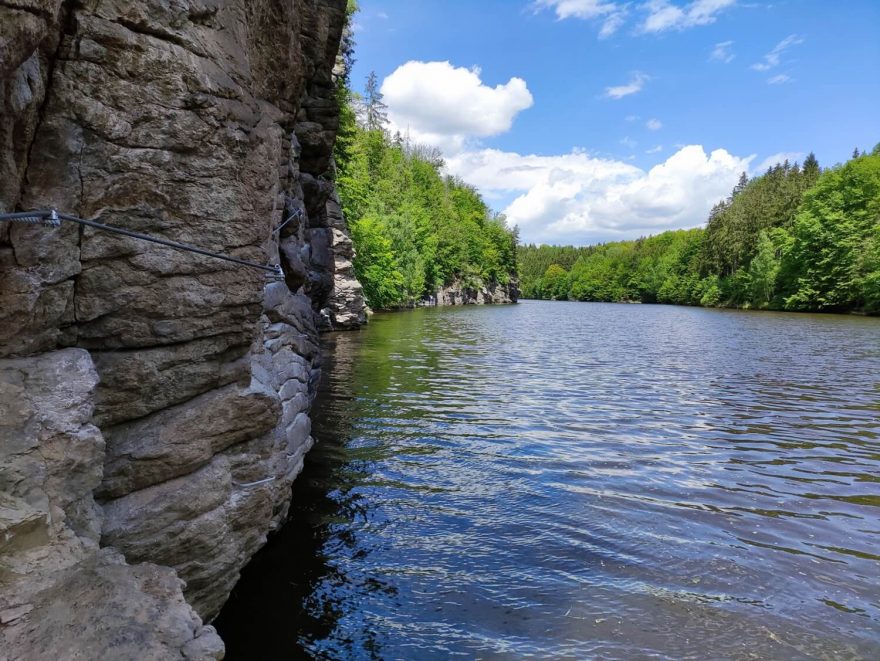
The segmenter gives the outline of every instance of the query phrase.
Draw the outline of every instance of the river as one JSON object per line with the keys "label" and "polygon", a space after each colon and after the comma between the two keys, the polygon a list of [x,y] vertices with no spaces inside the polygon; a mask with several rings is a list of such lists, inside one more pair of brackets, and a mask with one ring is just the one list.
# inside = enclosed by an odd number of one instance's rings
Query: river
{"label": "river", "polygon": [[367,330],[327,336],[324,378],[314,412],[316,444],[295,487],[290,521],[249,565],[217,623],[232,659],[661,658],[880,658],[880,318],[714,310],[683,307],[525,301],[517,306],[426,309],[374,316]]}

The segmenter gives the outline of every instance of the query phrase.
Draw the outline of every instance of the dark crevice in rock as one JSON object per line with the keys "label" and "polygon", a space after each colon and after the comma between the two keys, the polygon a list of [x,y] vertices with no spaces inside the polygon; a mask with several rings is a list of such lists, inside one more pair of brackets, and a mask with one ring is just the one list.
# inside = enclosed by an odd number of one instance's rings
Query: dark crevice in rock
{"label": "dark crevice in rock", "polygon": [[[59,59],[64,41],[64,34],[72,34],[71,30],[75,30],[75,22],[74,13],[77,0],[63,0],[59,16],[59,21],[62,31],[54,37],[57,41],[52,53],[48,58],[45,82],[44,96],[36,114],[37,118],[36,125],[26,150],[27,155],[23,164],[23,171],[25,175],[22,185],[26,182],[27,174],[31,161],[33,149],[45,120],[46,112],[49,105],[53,90],[53,82],[56,65]],[[14,204],[17,209],[23,191],[19,190],[18,198]],[[46,19],[51,22],[51,15]]]}

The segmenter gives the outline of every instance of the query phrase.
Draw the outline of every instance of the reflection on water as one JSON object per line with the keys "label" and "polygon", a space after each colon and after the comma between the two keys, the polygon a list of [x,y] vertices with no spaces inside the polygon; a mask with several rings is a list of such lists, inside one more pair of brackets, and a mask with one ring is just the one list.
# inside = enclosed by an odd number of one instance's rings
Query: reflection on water
{"label": "reflection on water", "polygon": [[327,367],[315,416],[316,445],[295,488],[291,520],[249,567],[218,622],[232,658],[366,658],[399,659],[488,658],[880,658],[880,320],[849,317],[737,312],[658,306],[528,302],[513,307],[424,310],[376,316],[369,330],[328,337]]}

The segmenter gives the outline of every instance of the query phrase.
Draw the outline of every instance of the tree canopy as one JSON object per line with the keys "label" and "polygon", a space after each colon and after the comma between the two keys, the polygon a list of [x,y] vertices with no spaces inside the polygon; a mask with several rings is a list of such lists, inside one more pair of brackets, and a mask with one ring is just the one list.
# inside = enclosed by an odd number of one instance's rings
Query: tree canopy
{"label": "tree canopy", "polygon": [[814,155],[810,154],[801,166],[785,162],[750,180],[744,174],[728,198],[712,208],[705,229],[667,232],[651,237],[586,247],[520,246],[518,258],[524,297],[594,301],[633,301],[794,310],[880,312],[880,144],[871,153],[859,152],[847,163],[822,172]]}
{"label": "tree canopy", "polygon": [[369,75],[364,96],[353,94],[345,83],[339,86],[340,126],[335,155],[337,167],[336,183],[355,247],[354,268],[372,308],[388,308],[412,305],[446,285],[457,283],[464,288],[475,289],[491,284],[508,284],[516,275],[517,232],[508,227],[504,217],[491,211],[474,187],[444,173],[444,164],[438,150],[414,143],[404,136],[389,133],[386,109],[375,73]]}

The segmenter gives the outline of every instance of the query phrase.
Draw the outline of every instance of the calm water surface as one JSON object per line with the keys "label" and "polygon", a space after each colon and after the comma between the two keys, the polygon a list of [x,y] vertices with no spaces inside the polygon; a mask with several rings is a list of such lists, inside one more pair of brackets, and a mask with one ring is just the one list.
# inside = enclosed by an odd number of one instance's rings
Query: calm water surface
{"label": "calm water surface", "polygon": [[331,336],[313,434],[320,440],[295,488],[291,522],[251,564],[218,622],[232,658],[430,659],[463,658],[880,658],[880,319],[739,312],[660,306],[527,302],[512,307],[436,309],[375,316],[366,331]]}

